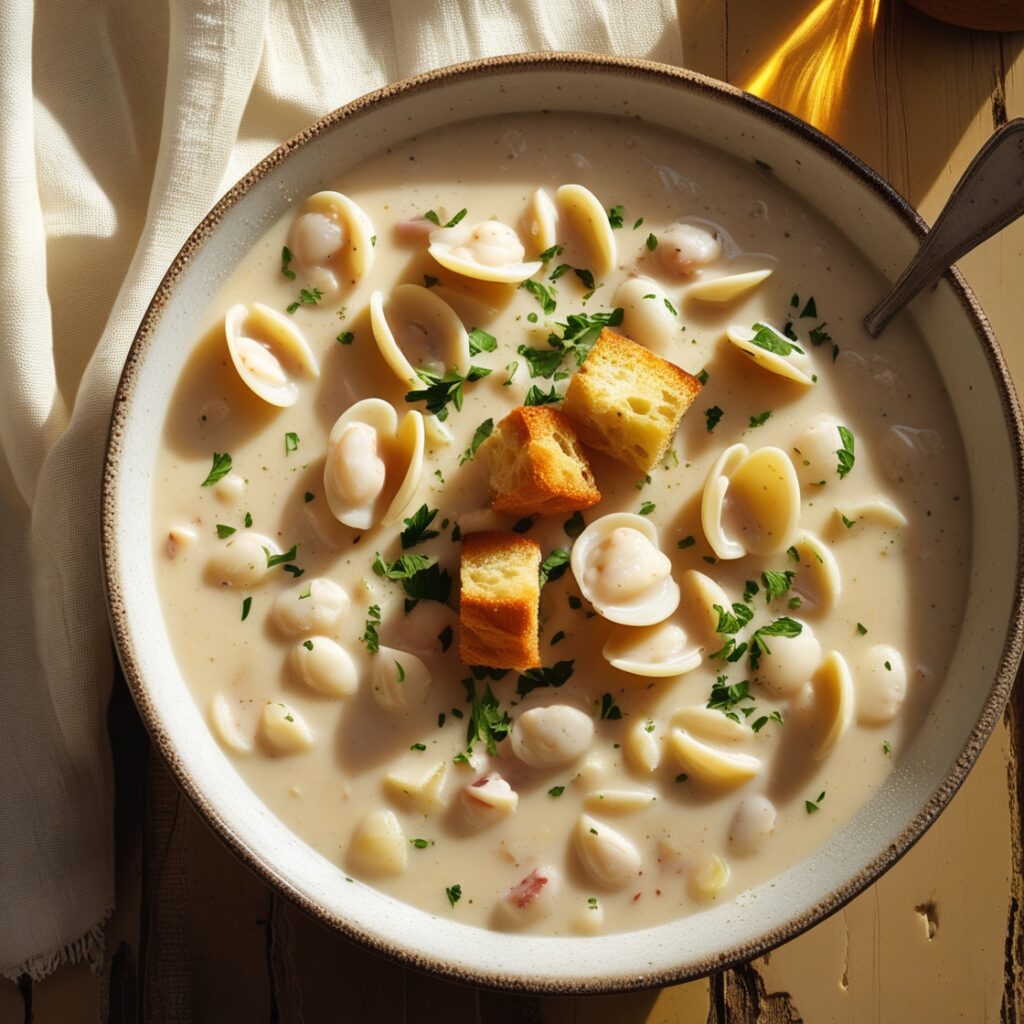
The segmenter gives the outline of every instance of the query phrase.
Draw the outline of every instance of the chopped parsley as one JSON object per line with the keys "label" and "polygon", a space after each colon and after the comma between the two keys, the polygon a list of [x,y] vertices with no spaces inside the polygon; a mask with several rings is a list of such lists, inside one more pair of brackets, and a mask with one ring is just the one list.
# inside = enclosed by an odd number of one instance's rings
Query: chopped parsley
{"label": "chopped parsley", "polygon": [[518,361],[513,361],[505,365],[505,371],[509,374],[508,378],[504,381],[502,386],[507,387],[511,385],[520,365]]}
{"label": "chopped parsley", "polygon": [[860,635],[866,635],[868,631],[867,627],[862,624],[859,621],[856,625],[857,630]]}
{"label": "chopped parsley", "polygon": [[716,405],[705,410],[706,428],[709,433],[713,432],[716,427],[724,415],[723,410]]}
{"label": "chopped parsley", "polygon": [[311,502],[315,499],[315,495],[311,492],[306,491],[304,495],[304,502],[307,503]]}
{"label": "chopped parsley", "polygon": [[649,501],[644,501],[639,510],[639,514],[643,516],[651,515],[656,510],[656,503]]}
{"label": "chopped parsley", "polygon": [[248,596],[243,599],[242,606],[241,621],[245,621],[247,618],[250,612],[252,604],[252,596]]}
{"label": "chopped parsley", "polygon": [[483,352],[490,352],[495,350],[497,346],[497,342],[496,338],[480,328],[473,327],[468,334],[469,348],[470,355],[477,355]]}
{"label": "chopped parsley", "polygon": [[563,527],[564,531],[569,538],[575,539],[582,533],[585,528],[585,523],[581,511],[576,510],[569,519],[564,522]]}
{"label": "chopped parsley", "polygon": [[706,369],[702,369],[696,374],[696,378],[700,383],[703,387],[708,383],[709,375]]}
{"label": "chopped parsley", "polygon": [[394,561],[389,563],[384,561],[378,551],[375,555],[373,570],[378,576],[395,581],[406,580],[430,564],[429,556],[418,554],[404,554]]}
{"label": "chopped parsley", "polygon": [[550,641],[550,645],[553,646],[564,640],[566,636],[565,632],[560,630],[553,635]]}
{"label": "chopped parsley", "polygon": [[817,318],[818,314],[815,299],[812,295],[807,301],[803,309],[799,314],[799,318]]}
{"label": "chopped parsley", "polygon": [[795,562],[799,563],[800,559],[799,552],[795,546],[792,546],[787,549],[787,555]]}
{"label": "chopped parsley", "polygon": [[300,295],[299,300],[289,304],[286,308],[286,312],[291,315],[298,309],[300,305],[315,305],[319,303],[323,297],[321,292],[318,288],[306,289],[300,289]]}
{"label": "chopped parsley", "polygon": [[230,454],[214,452],[212,460],[212,466],[207,476],[201,485],[202,487],[212,486],[229,473],[232,467],[232,458]]}
{"label": "chopped parsley", "polygon": [[565,353],[558,349],[540,349],[524,345],[520,345],[517,350],[519,355],[523,356],[526,360],[531,378],[536,378],[540,377],[550,379],[560,367]]}
{"label": "chopped parsley", "polygon": [[534,517],[523,517],[516,522],[513,526],[511,531],[521,534],[528,532],[533,525],[534,521]]}
{"label": "chopped parsley", "polygon": [[561,254],[564,250],[564,245],[556,244],[538,254],[537,259],[543,263],[547,263],[553,258]]}
{"label": "chopped parsley", "polygon": [[312,651],[314,648],[313,641],[308,639],[303,642],[302,646],[308,651]]}
{"label": "chopped parsley", "polygon": [[452,644],[453,638],[453,630],[451,625],[447,625],[438,635],[438,639],[441,644],[442,652],[447,652]]}
{"label": "chopped parsley", "polygon": [[771,652],[765,638],[772,637],[794,638],[802,633],[802,625],[788,616],[782,616],[771,623],[757,629],[752,636],[750,642],[750,663],[752,668],[757,669],[760,657]]}
{"label": "chopped parsley", "polygon": [[546,315],[554,313],[557,307],[557,293],[554,288],[550,288],[538,281],[530,279],[523,282],[520,286],[529,292],[537,301]]}
{"label": "chopped parsley", "polygon": [[443,225],[441,225],[439,216],[435,210],[429,210],[423,215],[424,219],[429,220],[437,226],[448,228],[455,227],[461,222],[468,212],[464,207]]}
{"label": "chopped parsley", "polygon": [[884,740],[882,745],[883,753],[889,756],[892,752],[892,748],[891,744],[888,740]]}
{"label": "chopped parsley", "polygon": [[428,289],[436,286],[440,283],[440,279],[435,276],[424,274],[423,277],[424,287]]}
{"label": "chopped parsley", "polygon": [[772,416],[772,410],[768,410],[759,414],[751,416],[749,420],[749,429],[760,427]]}
{"label": "chopped parsley", "polygon": [[765,570],[761,575],[761,580],[764,586],[766,603],[776,598],[784,596],[789,590],[796,575],[795,571],[790,570],[780,571]]}
{"label": "chopped parsley", "polygon": [[410,391],[404,396],[408,403],[425,400],[428,412],[436,416],[438,420],[443,421],[449,416],[449,404],[453,405],[456,411],[461,411],[463,404],[463,384],[467,382],[475,382],[490,374],[490,369],[472,366],[464,377],[456,368],[450,368],[442,375],[420,367],[416,372],[428,387]]}
{"label": "chopped parsley", "polygon": [[557,798],[563,795],[565,790],[565,786],[560,785],[552,787],[548,790],[548,795],[553,798]]}
{"label": "chopped parsley", "polygon": [[523,406],[540,406],[548,404],[554,404],[563,400],[564,395],[558,392],[553,385],[548,392],[542,390],[536,385],[531,386],[524,399]]}
{"label": "chopped parsley", "polygon": [[819,795],[816,800],[805,800],[805,809],[807,814],[811,814],[818,811],[822,802],[825,797],[825,791],[822,791]]}
{"label": "chopped parsley", "polygon": [[218,538],[224,539],[230,536],[236,532],[236,528],[227,525],[217,524],[216,529]]}
{"label": "chopped parsley", "polygon": [[405,527],[401,532],[400,537],[403,550],[407,550],[439,535],[439,531],[428,529],[438,514],[438,509],[431,509],[424,503],[408,518],[404,518]]}
{"label": "chopped parsley", "polygon": [[600,699],[599,712],[599,717],[603,720],[621,720],[623,716],[620,708],[615,704],[613,696],[610,692],[605,692]]}
{"label": "chopped parsley", "polygon": [[494,428],[494,423],[492,418],[488,418],[477,427],[472,438],[470,445],[460,457],[459,464],[461,465],[473,459],[480,445],[491,436]]}
{"label": "chopped parsley", "polygon": [[846,529],[851,529],[855,525],[856,521],[849,518],[844,514],[840,512],[840,517],[843,524]]}
{"label": "chopped parsley", "polygon": [[539,583],[541,590],[549,582],[553,582],[565,574],[569,566],[570,554],[568,550],[563,548],[556,548],[543,560],[539,568]]}
{"label": "chopped parsley", "polygon": [[624,215],[625,211],[623,205],[617,205],[608,210],[608,218],[610,226],[614,229],[622,228],[624,223]]}
{"label": "chopped parsley", "polygon": [[290,269],[290,263],[292,262],[293,256],[289,248],[285,245],[281,251],[281,273],[287,280],[295,280],[296,274],[294,270]]}
{"label": "chopped parsley", "polygon": [[809,339],[813,346],[817,347],[826,343],[832,342],[832,336],[826,331],[827,323],[821,323],[809,331]]}
{"label": "chopped parsley", "polygon": [[253,520],[250,513],[246,512],[244,519],[244,526],[247,528],[251,528],[253,524]]}
{"label": "chopped parsley", "polygon": [[521,674],[518,679],[516,691],[519,696],[525,696],[535,689],[550,687],[559,688],[566,683],[573,673],[574,669],[574,660],[557,661],[555,666],[530,669]]}
{"label": "chopped parsley", "polygon": [[417,849],[423,849],[428,848],[431,844],[431,842],[423,838],[413,838],[408,842]]}
{"label": "chopped parsley", "polygon": [[692,535],[688,535],[677,542],[677,549],[684,550],[689,548],[695,545],[695,539]]}
{"label": "chopped parsley", "polygon": [[421,742],[417,742],[413,744],[408,748],[412,751],[416,751],[421,752],[427,749],[425,744]]}
{"label": "chopped parsley", "polygon": [[663,300],[665,308],[674,316],[678,316],[678,311],[666,296]]}
{"label": "chopped parsley", "polygon": [[837,472],[842,480],[852,469],[855,462],[854,445],[854,437],[851,431],[843,425],[839,425],[837,429],[842,445],[835,453],[838,459]]}
{"label": "chopped parsley", "polygon": [[467,752],[471,752],[475,743],[480,742],[484,744],[488,754],[494,756],[497,752],[497,744],[507,736],[512,726],[512,722],[507,712],[502,710],[488,683],[484,687],[483,695],[477,695],[474,679],[466,679],[462,682],[467,694],[467,699],[471,704],[471,712],[467,725]]}
{"label": "chopped parsley", "polygon": [[658,239],[653,233],[649,233],[646,239],[645,244],[648,250],[653,252],[657,247],[658,243]]}
{"label": "chopped parsley", "polygon": [[285,435],[285,448],[286,454],[296,451],[299,446],[299,436],[294,432],[287,432]]}
{"label": "chopped parsley", "polygon": [[677,783],[682,783],[688,781],[688,775],[685,773],[681,773],[676,776],[674,781]]}
{"label": "chopped parsley", "polygon": [[351,345],[354,340],[354,334],[350,331],[343,331],[337,335],[336,340],[339,344],[346,345]]}
{"label": "chopped parsley", "polygon": [[461,885],[456,884],[446,888],[445,892],[448,900],[452,908],[461,899],[462,893]]}
{"label": "chopped parsley", "polygon": [[771,327],[756,322],[752,328],[754,335],[750,340],[752,344],[767,351],[786,357],[795,351],[803,355],[804,350]]}
{"label": "chopped parsley", "polygon": [[637,230],[642,226],[644,222],[644,218],[641,216],[634,222],[633,226],[633,230]]}
{"label": "chopped parsley", "polygon": [[582,600],[577,595],[569,594],[567,599],[570,609],[575,610],[579,610],[582,606]]}
{"label": "chopped parsley", "polygon": [[436,562],[431,562],[428,556],[417,554],[404,554],[391,563],[385,562],[377,552],[373,564],[373,569],[376,574],[387,579],[401,582],[406,595],[405,610],[407,614],[415,607],[419,600],[433,600],[443,603],[447,601],[451,593],[452,579],[447,570],[442,570]]}
{"label": "chopped parsley", "polygon": [[373,654],[378,653],[379,649],[379,640],[377,632],[377,628],[381,622],[380,605],[374,604],[368,607],[367,612],[367,617],[365,623],[364,633],[361,639],[365,645],[368,653]]}
{"label": "chopped parsley", "polygon": [[298,548],[298,544],[293,544],[289,550],[282,554],[273,554],[267,546],[262,546],[266,557],[267,569],[272,568],[278,565],[291,562],[296,558]]}

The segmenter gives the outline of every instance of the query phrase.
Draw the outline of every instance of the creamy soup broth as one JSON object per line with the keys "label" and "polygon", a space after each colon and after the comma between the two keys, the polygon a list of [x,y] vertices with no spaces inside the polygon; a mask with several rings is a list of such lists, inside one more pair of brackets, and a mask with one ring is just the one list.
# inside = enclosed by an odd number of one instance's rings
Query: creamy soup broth
{"label": "creamy soup broth", "polygon": [[[488,119],[444,128],[393,147],[347,172],[331,186],[356,201],[373,223],[375,262],[367,275],[339,298],[299,305],[290,316],[319,362],[320,378],[297,377],[300,397],[289,409],[267,405],[243,385],[227,353],[223,319],[232,304],[259,302],[283,312],[307,284],[282,274],[282,254],[295,214],[285,215],[245,256],[208,311],[170,406],[156,473],[152,548],[166,623],[181,670],[205,715],[216,698],[250,752],[225,749],[234,767],[287,827],[338,866],[337,886],[365,882],[426,911],[484,927],[510,927],[498,910],[503,894],[538,867],[561,874],[561,886],[547,913],[518,926],[552,934],[625,931],[667,921],[761,884],[805,856],[847,821],[883,780],[923,719],[956,643],[969,556],[970,500],[964,456],[948,398],[922,343],[904,318],[873,342],[859,322],[881,291],[881,281],[835,227],[774,184],[771,173],[636,121],[553,114]],[[612,311],[617,290],[632,272],[652,277],[674,308],[668,340],[636,339],[706,382],[651,479],[601,454],[590,459],[603,500],[582,514],[586,524],[610,512],[647,512],[677,578],[693,568],[716,580],[735,603],[764,570],[797,573],[790,590],[767,605],[763,586],[749,601],[755,627],[788,615],[849,663],[857,700],[875,701],[888,644],[906,669],[906,697],[894,718],[877,725],[855,719],[827,757],[816,758],[831,713],[828,698],[807,687],[788,697],[757,683],[747,661],[708,657],[729,635],[704,646],[701,666],[679,677],[647,678],[612,669],[601,653],[609,625],[581,596],[570,570],[542,590],[540,645],[544,666],[573,662],[567,682],[517,696],[518,672],[473,682],[479,694],[487,684],[513,723],[531,707],[566,703],[595,717],[595,741],[577,762],[550,770],[529,767],[502,742],[493,758],[479,742],[465,764],[468,671],[458,660],[458,530],[511,529],[518,517],[491,512],[484,459],[461,460],[483,420],[498,421],[536,385],[565,392],[566,380],[532,379],[517,346],[545,347],[549,330],[570,313]],[[402,585],[373,573],[374,553],[396,560],[402,524],[358,530],[336,522],[324,497],[325,449],[334,420],[357,400],[378,395],[405,415],[407,390],[381,359],[368,322],[369,296],[426,276],[465,321],[497,338],[497,348],[471,358],[492,374],[465,386],[463,408],[449,415],[450,445],[427,440],[422,479],[403,516],[426,504],[440,534],[414,549],[437,560],[454,581],[448,602],[422,601],[406,616]],[[587,186],[607,209],[622,206],[615,268],[597,279],[594,295],[574,272],[548,280],[571,247],[534,277],[555,290],[556,310],[548,315],[528,289],[463,279],[426,254],[427,239],[400,226],[432,209],[442,224],[465,207],[469,224],[496,218],[519,229],[530,260],[536,255],[522,226],[533,192],[570,182]],[[842,592],[828,614],[794,599],[816,568],[785,553],[716,561],[701,525],[701,496],[709,470],[723,450],[736,443],[786,450],[801,480],[800,527],[818,535],[837,562]],[[666,746],[652,772],[634,758],[639,729],[663,743],[678,708],[706,706],[717,678],[727,686],[750,680],[749,694],[730,708],[746,724],[769,718],[743,745],[764,767],[746,784],[717,786],[687,776]],[[329,633],[355,661],[359,685],[346,699],[323,696],[300,681],[289,659],[300,638],[284,635],[270,614],[283,591],[326,576],[346,590],[352,607]],[[713,225],[740,269],[771,268],[771,277],[741,297],[721,305],[686,298],[691,282],[722,273],[722,260],[689,277],[674,274],[650,242],[680,219]],[[362,640],[371,604],[380,608],[379,643],[418,655],[431,675],[426,698],[403,715],[389,712],[373,698],[373,658]],[[758,365],[724,338],[728,325],[790,324],[817,383],[799,387]],[[208,564],[231,538],[218,537],[218,524],[244,534],[248,523],[303,573],[275,566],[258,587],[211,583]],[[353,832],[368,812],[393,810],[408,845],[405,870],[396,875],[369,873],[350,854]],[[640,870],[620,885],[601,884],[580,859],[578,831],[581,813],[626,838],[639,856]],[[460,791],[489,771],[499,771],[519,796],[515,811],[481,828],[466,819]],[[855,462],[843,476],[795,450],[823,416],[846,426],[855,440]],[[266,702],[283,702],[307,724],[313,742],[302,752],[282,754],[265,743],[258,723]],[[384,785],[388,771],[422,771],[445,764],[437,808],[425,813]],[[536,520],[525,533],[548,552],[572,547],[565,514]],[[908,520],[898,528],[869,507],[844,520],[837,511],[881,497]],[[214,453],[231,453],[232,471],[214,486],[202,486]],[[622,790],[643,796],[634,808],[615,795]]]}

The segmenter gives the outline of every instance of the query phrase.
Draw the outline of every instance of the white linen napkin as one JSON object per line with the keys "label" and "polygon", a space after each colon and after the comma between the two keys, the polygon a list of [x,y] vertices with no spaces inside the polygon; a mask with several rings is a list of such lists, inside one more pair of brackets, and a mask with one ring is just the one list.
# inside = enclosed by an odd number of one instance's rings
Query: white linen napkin
{"label": "white linen napkin", "polygon": [[113,780],[105,719],[113,668],[98,557],[98,503],[103,449],[114,389],[134,332],[164,270],[192,229],[230,184],[279,143],[328,111],[390,81],[457,61],[518,51],[587,50],[682,63],[674,0],[254,0],[117,0],[6,0],[0,7],[0,328],[4,359],[0,385],[0,975],[42,977],[67,960],[102,960],[103,926],[114,901]]}

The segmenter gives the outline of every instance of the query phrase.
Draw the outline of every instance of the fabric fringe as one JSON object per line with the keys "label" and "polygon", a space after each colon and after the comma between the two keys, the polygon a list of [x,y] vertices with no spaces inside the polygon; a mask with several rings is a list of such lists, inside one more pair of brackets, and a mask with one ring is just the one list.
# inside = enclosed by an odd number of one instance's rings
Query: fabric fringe
{"label": "fabric fringe", "polygon": [[26,974],[33,982],[40,982],[58,968],[65,964],[87,963],[93,973],[98,974],[103,966],[105,947],[105,927],[113,912],[114,907],[112,903],[103,913],[98,921],[82,935],[55,951],[31,957],[9,972],[5,971],[4,975],[14,982]]}

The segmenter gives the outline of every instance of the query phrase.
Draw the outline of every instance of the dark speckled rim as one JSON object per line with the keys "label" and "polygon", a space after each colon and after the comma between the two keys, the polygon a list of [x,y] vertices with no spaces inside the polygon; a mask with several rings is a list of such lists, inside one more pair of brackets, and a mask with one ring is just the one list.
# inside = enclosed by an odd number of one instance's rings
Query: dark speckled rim
{"label": "dark speckled rim", "polygon": [[1024,425],[1009,373],[984,313],[957,270],[948,271],[946,279],[961,304],[985,354],[998,391],[1013,457],[1017,496],[1017,578],[1011,618],[994,682],[977,722],[946,777],[893,843],[868,865],[805,912],[749,942],[732,947],[723,954],[640,976],[613,971],[583,980],[538,979],[502,971],[480,972],[449,961],[442,956],[421,956],[350,924],[298,892],[260,851],[243,844],[205,797],[202,782],[187,771],[156,713],[141,672],[123,601],[114,515],[121,462],[121,439],[136,379],[156,325],[181,273],[227,212],[260,179],[331,126],[363,116],[409,93],[444,88],[449,82],[475,77],[508,76],[549,67],[592,75],[601,73],[672,83],[685,90],[712,95],[721,103],[746,110],[830,157],[838,175],[848,175],[871,190],[912,231],[921,236],[926,226],[914,210],[890,185],[848,151],[800,119],[731,86],[691,72],[649,62],[579,53],[540,53],[485,59],[430,72],[373,92],[329,114],[270,154],[225,194],[189,237],[166,273],[147,310],[129,352],[114,401],[102,486],[101,550],[110,618],[115,642],[128,684],[151,738],[189,799],[217,834],[249,868],[313,917],[377,952],[412,967],[463,982],[524,993],[597,994],[668,985],[697,978],[758,955],[800,934],[843,906],[904,855],[934,821],[958,789],[1003,713],[1021,657],[1024,596],[1024,498],[1021,491]]}

